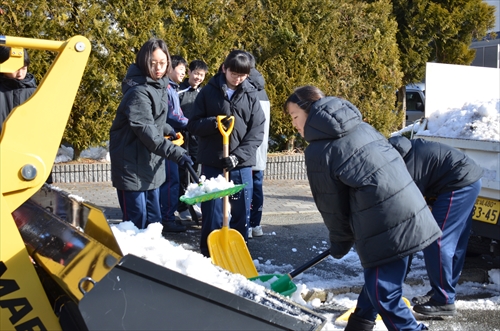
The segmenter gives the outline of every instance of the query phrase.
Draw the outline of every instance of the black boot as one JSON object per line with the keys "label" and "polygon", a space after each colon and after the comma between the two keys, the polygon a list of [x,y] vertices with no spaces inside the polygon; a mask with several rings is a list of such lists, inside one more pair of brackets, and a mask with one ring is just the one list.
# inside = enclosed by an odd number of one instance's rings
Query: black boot
{"label": "black boot", "polygon": [[418,296],[412,298],[412,302],[417,305],[419,305],[428,302],[432,297],[434,293],[433,289],[432,289],[425,294],[426,295]]}
{"label": "black boot", "polygon": [[163,228],[162,232],[184,232],[188,229],[187,228],[185,225],[183,225],[181,221],[177,220],[173,221],[167,221],[162,222]]}
{"label": "black boot", "polygon": [[349,318],[346,326],[344,330],[347,331],[372,331],[376,323],[373,321],[368,320],[357,316],[353,313],[352,313]]}
{"label": "black boot", "polygon": [[450,304],[443,304],[433,300],[431,298],[428,302],[421,304],[415,305],[412,309],[416,312],[423,315],[434,316],[454,316],[456,313],[456,308],[454,303]]}

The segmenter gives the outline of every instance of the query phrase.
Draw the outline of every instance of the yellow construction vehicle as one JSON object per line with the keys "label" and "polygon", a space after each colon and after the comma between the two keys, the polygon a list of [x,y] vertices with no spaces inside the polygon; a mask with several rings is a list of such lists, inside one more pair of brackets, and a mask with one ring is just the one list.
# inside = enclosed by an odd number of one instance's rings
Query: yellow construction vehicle
{"label": "yellow construction vehicle", "polygon": [[267,291],[265,296],[256,298],[250,292],[247,297],[236,295],[132,255],[123,255],[102,210],[45,182],[51,171],[63,134],[91,49],[90,43],[85,37],[76,36],[64,41],[56,41],[4,36],[0,36],[0,44],[11,48],[10,58],[0,65],[0,72],[13,72],[23,66],[23,48],[58,52],[57,56],[32,97],[12,111],[3,125],[0,142],[0,330],[213,330],[320,330],[326,321],[324,317],[277,294]]}

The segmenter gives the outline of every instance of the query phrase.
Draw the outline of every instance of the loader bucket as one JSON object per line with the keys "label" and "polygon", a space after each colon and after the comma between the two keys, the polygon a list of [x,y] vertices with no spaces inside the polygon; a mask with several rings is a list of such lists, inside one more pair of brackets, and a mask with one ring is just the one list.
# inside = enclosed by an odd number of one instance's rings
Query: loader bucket
{"label": "loader bucket", "polygon": [[73,301],[77,302],[83,296],[82,289],[86,291],[90,290],[92,286],[89,282],[81,282],[87,278],[98,281],[108,273],[114,265],[118,263],[123,256],[108,224],[101,210],[93,207],[88,203],[76,200],[64,192],[53,189],[45,184],[40,191],[14,211],[12,215],[28,252],[37,265],[43,268],[58,285]]}
{"label": "loader bucket", "polygon": [[248,298],[234,294],[132,255],[126,255],[114,268],[83,297],[79,304],[80,311],[89,330],[232,330],[320,330],[326,321],[324,317],[273,292],[266,290],[266,296],[257,300],[248,292]]}

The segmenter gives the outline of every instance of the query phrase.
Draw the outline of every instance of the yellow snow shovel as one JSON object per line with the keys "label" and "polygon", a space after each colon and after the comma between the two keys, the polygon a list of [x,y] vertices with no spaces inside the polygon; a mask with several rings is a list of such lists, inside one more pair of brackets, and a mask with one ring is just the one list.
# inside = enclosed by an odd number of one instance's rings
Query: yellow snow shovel
{"label": "yellow snow shovel", "polygon": [[[346,326],[351,313],[353,313],[355,309],[355,307],[352,307],[344,313],[338,317],[337,318],[334,323],[335,325],[340,326]],[[403,300],[405,304],[409,307],[411,307],[411,305],[408,299],[404,297],[402,297]],[[376,321],[381,321],[382,319],[380,315],[377,315]]]}
{"label": "yellow snow shovel", "polygon": [[[242,235],[236,230],[229,228],[229,196],[223,196],[223,224],[221,229],[212,231],[208,237],[208,247],[213,263],[233,273],[238,273],[248,278],[259,276]],[[218,126],[223,138],[223,157],[229,157],[229,137],[234,127],[234,115],[229,118],[231,122],[227,129],[221,122],[227,116],[221,115],[217,117]],[[229,181],[229,174],[225,168],[223,172],[225,179]]]}

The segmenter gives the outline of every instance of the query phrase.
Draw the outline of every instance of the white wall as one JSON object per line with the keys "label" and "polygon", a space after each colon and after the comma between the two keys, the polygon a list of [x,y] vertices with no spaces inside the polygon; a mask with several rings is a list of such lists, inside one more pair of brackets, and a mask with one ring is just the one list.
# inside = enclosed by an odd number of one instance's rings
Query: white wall
{"label": "white wall", "polygon": [[430,117],[433,112],[450,108],[462,108],[464,104],[468,102],[473,103],[477,101],[482,102],[489,101],[493,99],[500,99],[500,69],[459,65],[444,64],[436,63],[427,63],[426,68],[426,103],[425,116]]}

